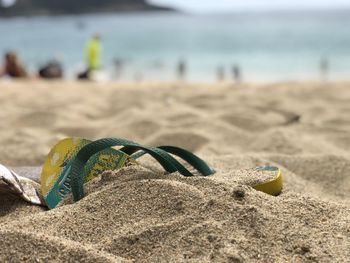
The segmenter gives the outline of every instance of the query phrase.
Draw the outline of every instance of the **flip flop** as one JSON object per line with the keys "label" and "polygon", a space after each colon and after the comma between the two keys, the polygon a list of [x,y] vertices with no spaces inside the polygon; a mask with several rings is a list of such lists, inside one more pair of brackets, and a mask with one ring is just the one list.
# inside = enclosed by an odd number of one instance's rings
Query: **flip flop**
{"label": "flip flop", "polygon": [[[155,148],[157,148],[179,157],[195,168],[202,176],[209,176],[215,173],[215,170],[207,165],[204,161],[192,153],[191,152],[179,147],[173,146],[159,146]],[[136,148],[132,148],[126,146],[120,149],[120,150],[131,156],[135,160],[141,157],[146,154],[146,152],[141,150],[139,151],[138,152]]]}
{"label": "flip flop", "polygon": [[[41,180],[41,191],[49,208],[53,208],[57,206],[67,194],[71,192],[71,176],[70,172],[76,156],[80,153],[80,150],[87,149],[87,152],[83,153],[84,160],[83,165],[80,166],[79,171],[82,175],[81,187],[86,182],[97,176],[106,170],[115,170],[127,164],[127,162],[131,163],[135,161],[123,152],[109,147],[116,145],[123,145],[137,149],[141,149],[145,150],[158,160],[165,169],[170,172],[178,171],[184,175],[189,176],[193,174],[189,171],[175,159],[168,154],[163,150],[150,147],[145,147],[130,141],[118,139],[112,143],[107,139],[100,140],[97,142],[92,142],[88,140],[80,138],[68,138],[61,141],[54,146],[50,152],[46,160],[42,171]],[[199,171],[207,174],[212,172],[203,161],[196,157],[191,153],[184,150],[188,156],[193,156],[195,160],[200,163]],[[75,188],[73,189],[73,196],[77,196]],[[95,147],[99,145],[100,147]]]}
{"label": "flip flop", "polygon": [[[70,173],[73,162],[80,150],[87,149],[88,152],[83,153],[84,160],[84,164],[80,166],[79,171],[83,171],[81,179],[83,180],[79,189],[83,189],[83,184],[107,170],[115,170],[124,166],[127,161],[131,163],[133,159],[123,152],[109,147],[116,145],[126,146],[137,150],[142,149],[156,158],[159,163],[169,172],[173,172],[177,171],[186,176],[194,175],[175,159],[164,151],[160,149],[150,147],[146,147],[130,141],[119,139],[109,140],[111,139],[104,139],[94,142],[80,138],[68,138],[59,142],[53,147],[45,161],[41,176],[41,191],[49,208],[53,208],[57,206],[67,194],[71,192],[71,177]],[[200,159],[188,151],[174,147],[174,149],[185,155],[184,160],[194,159],[189,162],[204,175],[209,175],[214,172]],[[73,188],[73,196],[77,196],[77,191]],[[85,149],[85,146],[89,147]]]}
{"label": "flip flop", "polygon": [[[92,141],[80,138],[67,138],[60,141],[52,148],[47,157],[43,167],[40,180],[41,184],[41,193],[45,200],[46,205],[51,209],[57,206],[65,197],[65,196],[71,192],[71,179],[69,173],[71,168],[71,164],[80,149],[92,142]],[[82,169],[84,176],[83,181],[84,183],[96,177],[106,170],[115,170],[131,163],[136,163],[128,157],[125,153],[111,148],[109,148],[92,155],[89,159],[86,164]]]}
{"label": "flip flop", "polygon": [[[85,175],[81,172],[86,163],[93,154],[95,154],[104,149],[116,146],[123,146],[131,152],[134,152],[140,150],[151,155],[154,158],[161,164],[164,169],[170,173],[178,172],[185,176],[193,176],[193,173],[192,173],[166,151],[160,148],[152,147],[147,147],[128,140],[117,138],[104,138],[88,144],[81,148],[72,162],[70,171],[71,184],[74,201],[77,201],[84,197],[84,189],[83,184]],[[168,148],[170,152],[172,149],[175,154],[186,160],[190,160],[191,164],[199,171],[203,171],[203,175],[212,175],[215,171],[208,166],[203,160],[191,153],[183,149],[176,147],[173,149]]]}
{"label": "flip flop", "polygon": [[[84,183],[96,177],[106,170],[115,170],[129,163],[136,163],[136,160],[145,154],[149,154],[160,163],[160,164],[168,173],[178,172],[186,177],[195,175],[191,172],[171,155],[175,155],[188,163],[203,176],[209,176],[215,173],[214,169],[210,168],[207,163],[192,153],[179,147],[171,146],[147,147],[128,140],[116,138],[106,138],[95,141],[92,141],[80,138],[67,138],[56,144],[50,152],[44,166],[41,179],[42,189],[42,193],[49,208],[53,208],[57,206],[68,193],[72,192],[74,201],[78,201],[85,196],[84,189]],[[265,173],[269,179],[252,186],[255,189],[271,195],[277,195],[281,193],[283,185],[282,173],[279,168],[270,166],[253,168],[253,171]],[[123,146],[122,149],[117,150],[110,147]]]}
{"label": "flip flop", "polygon": [[261,172],[269,174],[268,178],[272,178],[268,180],[252,186],[254,189],[265,193],[271,195],[276,196],[280,194],[282,190],[283,186],[283,179],[281,170],[277,167],[273,166],[264,166],[260,167],[256,167],[255,170]]}

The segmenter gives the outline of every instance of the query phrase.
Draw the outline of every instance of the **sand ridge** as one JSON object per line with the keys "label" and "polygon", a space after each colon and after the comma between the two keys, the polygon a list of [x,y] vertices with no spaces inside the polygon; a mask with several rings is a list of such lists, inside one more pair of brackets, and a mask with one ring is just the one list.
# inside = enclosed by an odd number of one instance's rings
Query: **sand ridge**
{"label": "sand ridge", "polygon": [[[106,172],[87,186],[88,196],[78,203],[65,205],[50,211],[30,206],[15,198],[1,198],[0,232],[5,242],[0,244],[0,258],[6,260],[30,261],[35,260],[118,262],[132,260],[140,262],[346,262],[350,257],[350,198],[349,114],[350,83],[296,83],[227,85],[141,84],[98,84],[59,82],[14,82],[0,84],[0,99],[3,109],[0,113],[1,143],[0,163],[11,166],[41,165],[51,145],[58,139],[68,136],[84,136],[92,139],[106,136],[125,137],[149,145],[170,144],[181,146],[193,151],[210,163],[218,172],[212,177],[184,178],[178,174],[166,175],[151,158],[142,158],[142,166],[131,166],[115,172]],[[285,180],[285,189],[279,197],[272,197],[248,187],[250,178],[241,171],[259,165],[277,165],[282,168]],[[15,241],[20,243],[16,246],[10,245]],[[39,248],[32,252],[37,243]]]}

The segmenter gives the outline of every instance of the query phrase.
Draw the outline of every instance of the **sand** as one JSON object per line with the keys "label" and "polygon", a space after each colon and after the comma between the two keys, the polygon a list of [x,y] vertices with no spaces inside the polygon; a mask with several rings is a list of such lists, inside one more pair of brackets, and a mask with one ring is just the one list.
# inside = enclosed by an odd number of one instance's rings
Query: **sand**
{"label": "sand", "polygon": [[[37,206],[32,206],[12,196],[0,196],[0,261],[22,262],[26,261],[97,262],[338,262],[350,262],[350,83],[327,83],[295,82],[233,85],[228,83],[219,85],[169,83],[125,84],[104,84],[61,82],[33,82],[0,82],[0,146],[0,163],[11,167],[41,166],[51,146],[59,139],[69,136],[82,136],[92,139],[109,136],[126,138],[150,145],[168,144],[181,146],[193,151],[212,165],[218,171],[214,176],[185,178],[178,174],[166,174],[151,158],[142,158],[141,164],[114,171],[108,171],[87,185],[88,196],[73,205],[68,199],[66,204],[50,211]],[[255,190],[249,186],[256,178],[247,176],[244,170],[259,165],[277,165],[283,170],[285,185],[282,195],[274,197]],[[40,169],[27,167],[25,171],[16,169],[34,178]]]}

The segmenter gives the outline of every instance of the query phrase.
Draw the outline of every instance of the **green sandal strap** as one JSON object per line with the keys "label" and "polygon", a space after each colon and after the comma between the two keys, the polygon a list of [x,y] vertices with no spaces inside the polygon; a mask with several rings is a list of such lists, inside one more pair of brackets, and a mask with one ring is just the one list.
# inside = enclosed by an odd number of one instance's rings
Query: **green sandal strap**
{"label": "green sandal strap", "polygon": [[131,141],[123,139],[115,138],[106,138],[97,140],[88,144],[82,148],[80,150],[72,161],[71,168],[69,172],[71,180],[71,187],[73,195],[74,201],[77,201],[84,197],[84,190],[83,183],[84,185],[83,173],[82,173],[84,166],[91,156],[96,153],[107,148],[115,146],[126,146],[130,147],[134,149],[142,150],[148,153],[158,161],[166,171],[170,172],[170,173],[178,171],[182,174],[186,176],[192,176],[192,173],[190,172],[181,164],[164,150],[152,147],[146,147]]}
{"label": "green sandal strap", "polygon": [[[183,176],[193,176],[193,174],[189,171],[180,163],[174,158],[165,151],[161,149],[154,147],[149,147],[133,142],[129,140],[118,138],[104,138],[91,143],[88,145],[93,144],[89,148],[92,150],[93,154],[102,149],[115,146],[122,146],[131,148],[135,151],[142,150],[148,153],[153,157],[161,164],[164,169],[170,173],[176,172],[176,171],[180,172]],[[91,155],[86,157],[90,158]]]}
{"label": "green sandal strap", "polygon": [[187,162],[191,165],[197,170],[204,176],[209,176],[215,173],[215,170],[210,167],[209,166],[206,162],[191,152],[185,149],[179,147],[173,146],[159,146],[161,147],[156,147],[174,155],[175,155],[183,159],[183,160]]}
{"label": "green sandal strap", "polygon": [[[215,173],[213,169],[209,167],[207,163],[205,162],[200,158],[192,153],[191,152],[179,147],[173,146],[159,146],[158,149],[161,149],[171,154],[175,155],[179,157],[191,165],[204,176],[209,176]],[[134,148],[126,147],[124,147],[119,150],[129,155],[134,159],[137,159],[147,153],[143,151],[138,151]]]}

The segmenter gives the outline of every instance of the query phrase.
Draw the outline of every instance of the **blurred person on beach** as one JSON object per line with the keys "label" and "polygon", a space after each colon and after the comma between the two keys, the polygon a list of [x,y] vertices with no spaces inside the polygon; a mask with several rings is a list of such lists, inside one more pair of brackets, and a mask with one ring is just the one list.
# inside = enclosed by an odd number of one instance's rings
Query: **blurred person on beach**
{"label": "blurred person on beach", "polygon": [[63,70],[60,62],[56,60],[51,60],[45,65],[39,69],[38,73],[39,77],[46,79],[59,79],[63,77]]}
{"label": "blurred person on beach", "polygon": [[177,65],[177,72],[178,80],[183,81],[185,78],[187,69],[185,60],[184,59],[180,59]]}
{"label": "blurred person on beach", "polygon": [[119,58],[114,58],[113,61],[114,66],[115,70],[115,78],[119,80],[120,79],[121,79],[124,67],[125,61],[124,63],[123,59]]}
{"label": "blurred person on beach", "polygon": [[240,69],[239,65],[235,64],[234,66],[233,64],[232,71],[233,78],[236,83],[240,83],[242,79],[241,69]]}
{"label": "blurred person on beach", "polygon": [[102,65],[102,47],[101,38],[99,34],[94,34],[90,40],[88,41],[85,52],[86,52],[87,68],[84,72],[78,74],[78,79],[91,79],[91,74],[95,71],[97,71],[101,69]]}
{"label": "blurred person on beach", "polygon": [[15,52],[10,51],[5,54],[4,59],[4,65],[2,69],[0,69],[0,77],[3,76],[8,76],[12,78],[24,78],[28,76],[27,72],[25,68],[21,62],[19,60]]}
{"label": "blurred person on beach", "polygon": [[326,57],[322,57],[324,58],[321,58],[320,63],[320,68],[321,80],[323,81],[327,81],[329,72],[329,61]]}

